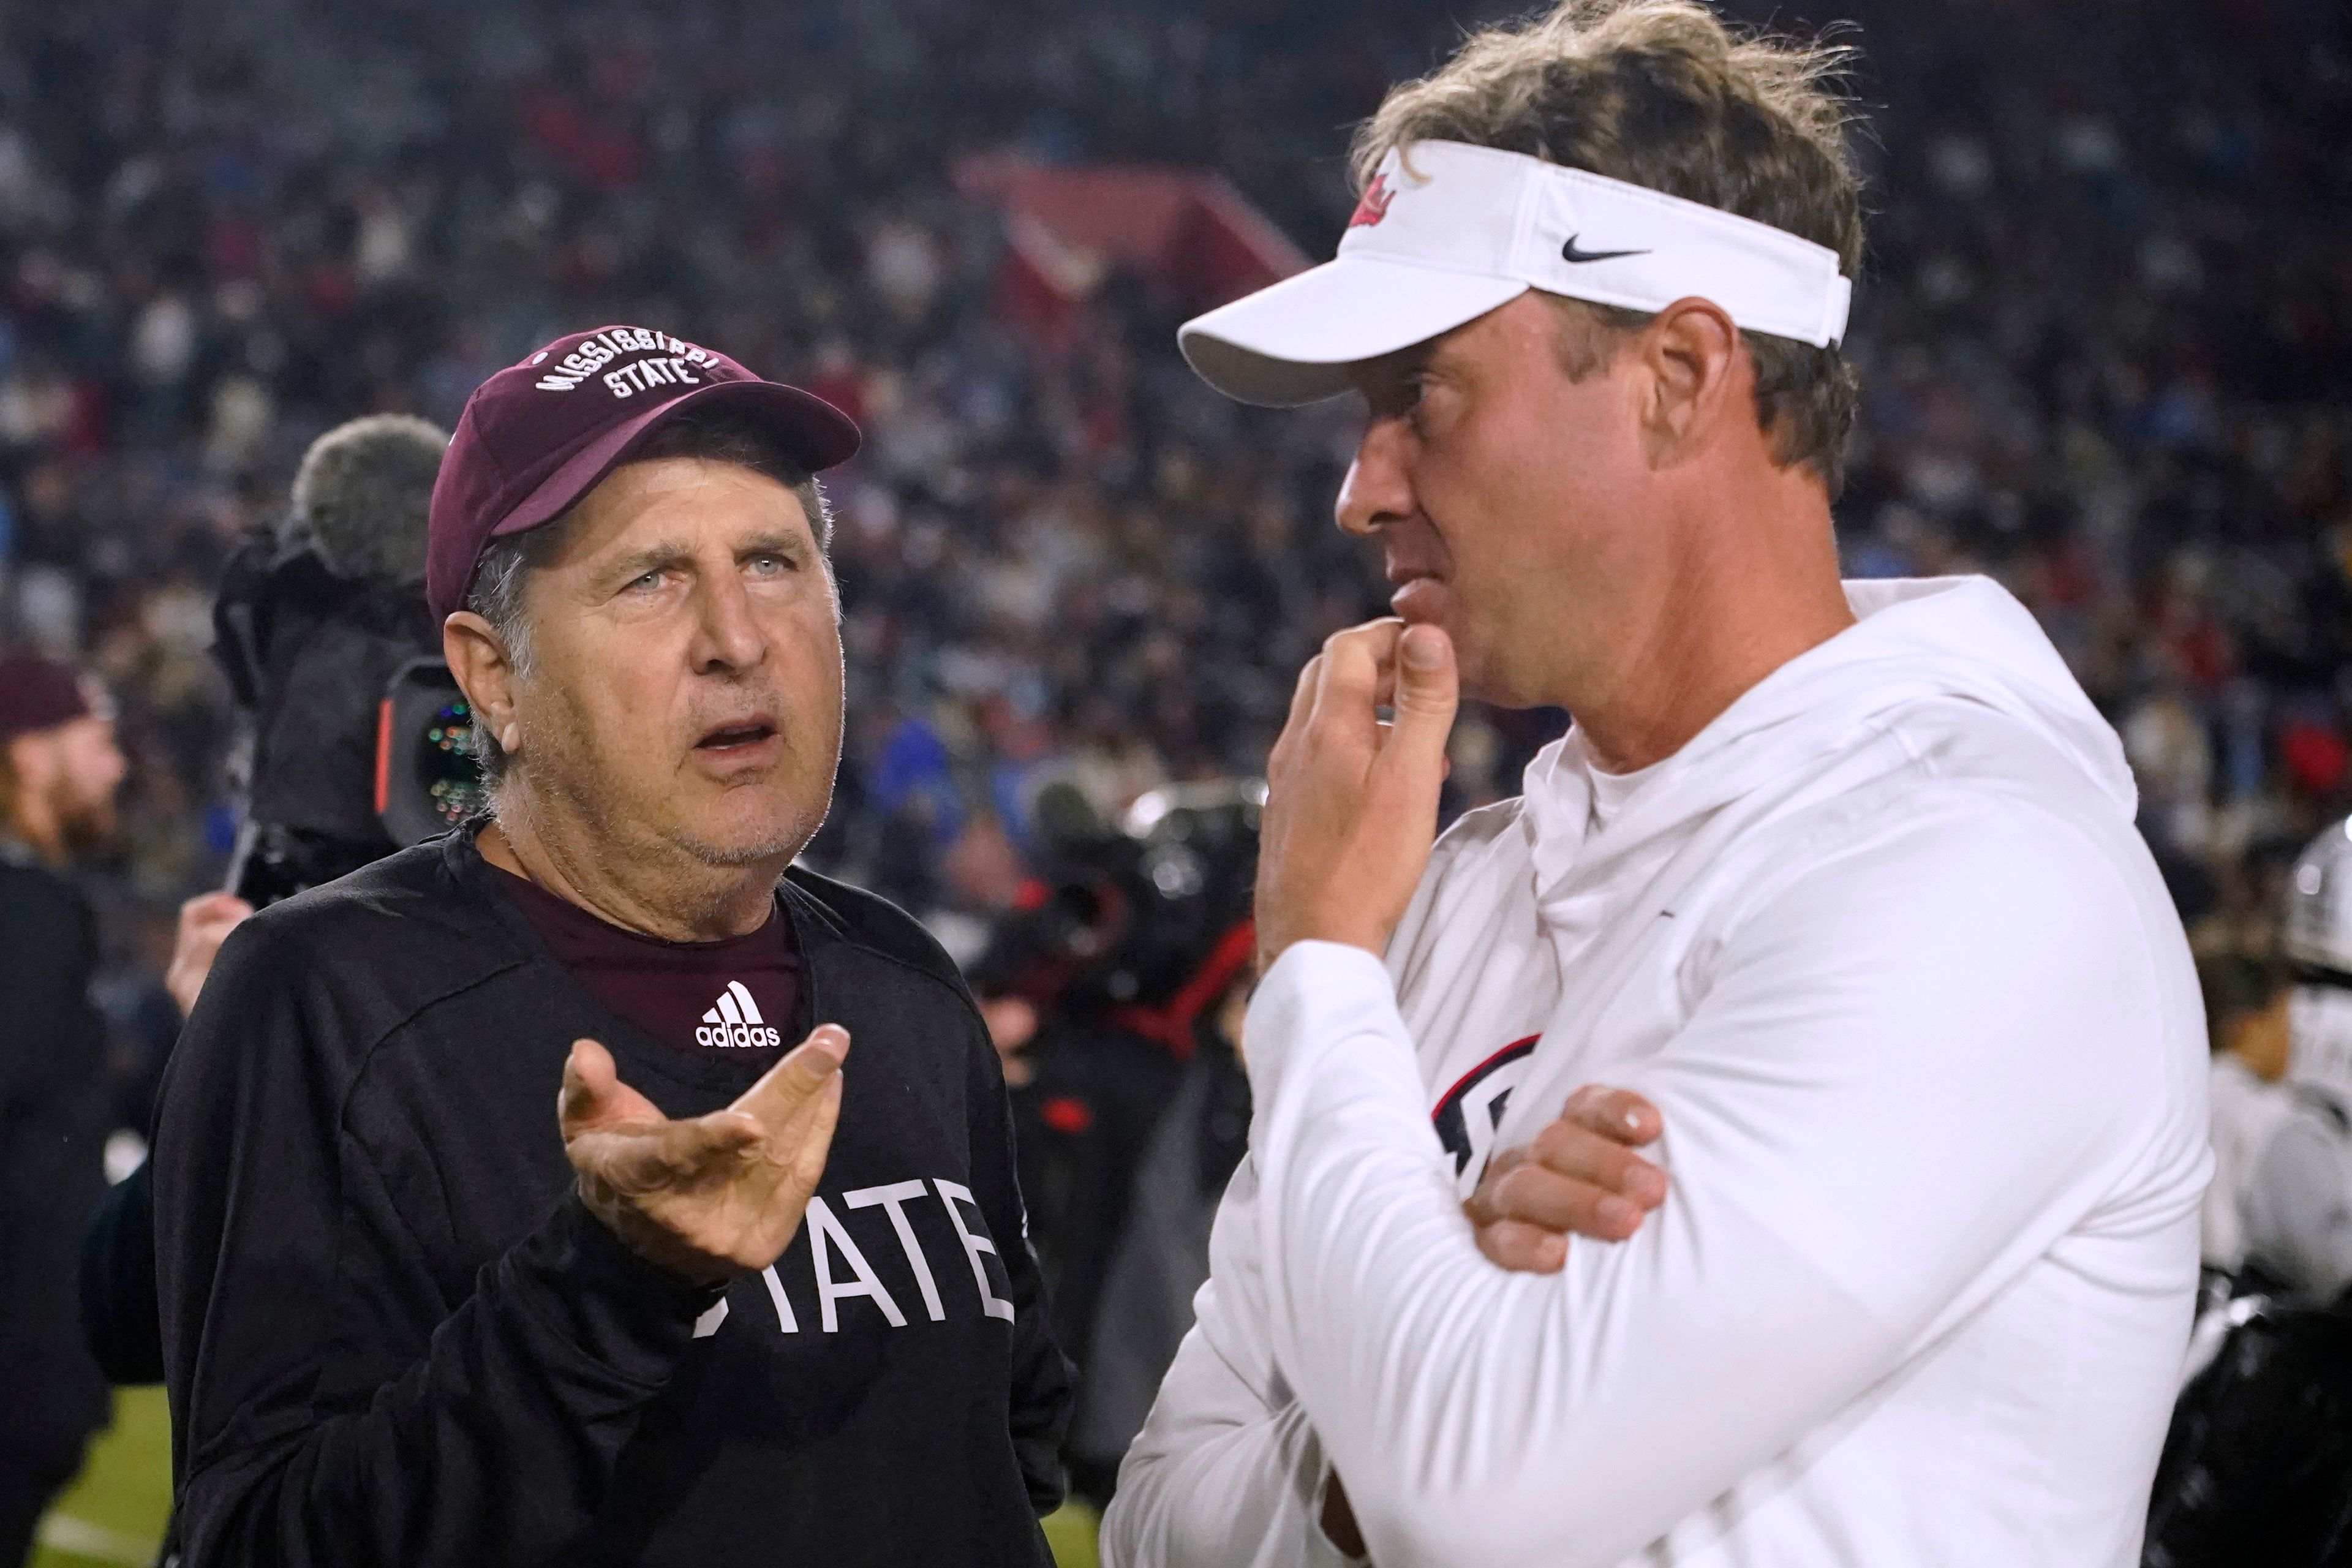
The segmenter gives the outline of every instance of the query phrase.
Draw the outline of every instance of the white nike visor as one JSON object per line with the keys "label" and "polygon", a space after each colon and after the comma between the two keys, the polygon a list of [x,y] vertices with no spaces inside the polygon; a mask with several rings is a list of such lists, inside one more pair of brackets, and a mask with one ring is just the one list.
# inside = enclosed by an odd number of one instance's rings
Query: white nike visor
{"label": "white nike visor", "polygon": [[1423,141],[1388,153],[1363,195],[1332,260],[1198,317],[1179,329],[1180,346],[1194,371],[1219,390],[1243,402],[1275,406],[1309,403],[1350,389],[1348,366],[1419,343],[1477,318],[1530,289],[1650,313],[1693,296],[1715,302],[1743,330],[1825,346],[1843,338],[1853,289],[1834,251],[1783,230],[1698,203],[1516,153],[1444,141]]}

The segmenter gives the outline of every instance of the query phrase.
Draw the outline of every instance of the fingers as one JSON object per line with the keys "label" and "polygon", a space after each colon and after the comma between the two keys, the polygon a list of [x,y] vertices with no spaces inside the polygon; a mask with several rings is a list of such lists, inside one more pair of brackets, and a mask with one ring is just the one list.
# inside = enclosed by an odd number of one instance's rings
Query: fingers
{"label": "fingers", "polygon": [[843,1091],[843,1079],[836,1073],[805,1105],[782,1135],[789,1146],[786,1155],[791,1181],[803,1194],[813,1192],[823,1173],[837,1123]]}
{"label": "fingers", "polygon": [[564,1065],[559,1100],[559,1123],[567,1140],[598,1120],[597,1107],[617,1081],[617,1073],[609,1052],[593,1039],[576,1039]]}
{"label": "fingers", "polygon": [[585,1132],[572,1140],[566,1150],[574,1169],[588,1173],[617,1194],[634,1197],[651,1193],[696,1187],[724,1179],[740,1167],[741,1154],[761,1142],[761,1129],[746,1116],[724,1111],[685,1121],[634,1123]]}
{"label": "fingers", "polygon": [[1646,1211],[1662,1204],[1666,1193],[1665,1173],[1609,1133],[1600,1132],[1565,1114],[1538,1131],[1532,1147],[1533,1163],[1555,1175],[1622,1197]]}
{"label": "fingers", "polygon": [[[1528,1229],[1559,1239],[1573,1234],[1608,1242],[1627,1239],[1638,1230],[1645,1215],[1664,1202],[1668,1186],[1664,1172],[1626,1147],[1626,1141],[1654,1139],[1659,1116],[1647,1101],[1614,1089],[1582,1090],[1563,1116],[1541,1131],[1531,1147],[1498,1154],[1464,1209],[1476,1229],[1481,1250],[1503,1267],[1542,1270],[1555,1249],[1540,1246]],[[1596,1131],[1588,1120],[1607,1128]]]}
{"label": "fingers", "polygon": [[1639,1228],[1645,1208],[1627,1196],[1595,1184],[1558,1173],[1541,1163],[1531,1162],[1494,1181],[1490,1189],[1482,1183],[1481,1194],[1473,1194],[1473,1221],[1485,1226],[1517,1220],[1558,1236],[1577,1235],[1608,1242],[1627,1239]]}
{"label": "fingers", "polygon": [[1372,731],[1378,748],[1377,772],[1417,808],[1424,796],[1432,810],[1449,766],[1445,750],[1459,704],[1458,678],[1450,640],[1443,629],[1387,617],[1336,634],[1324,645],[1313,715],[1317,723],[1360,724],[1377,705],[1391,705],[1394,719]]}
{"label": "fingers", "polygon": [[215,891],[191,898],[181,906],[178,918],[183,931],[192,931],[230,928],[253,913],[253,907],[246,900],[230,892]]}
{"label": "fingers", "polygon": [[1316,662],[1318,676],[1312,713],[1318,722],[1367,723],[1384,695],[1385,679],[1394,662],[1402,621],[1385,617],[1331,635]]}
{"label": "fingers", "polygon": [[567,1141],[593,1129],[625,1124],[664,1124],[667,1120],[647,1099],[620,1080],[610,1051],[594,1039],[577,1039],[566,1062],[559,1099],[559,1125]]}
{"label": "fingers", "polygon": [[796,1111],[838,1076],[851,1043],[847,1031],[835,1024],[819,1025],[803,1042],[769,1069],[729,1108],[751,1116],[762,1128],[772,1131],[782,1128]]}
{"label": "fingers", "polygon": [[1269,782],[1280,778],[1286,771],[1288,761],[1299,742],[1298,738],[1308,724],[1320,679],[1321,660],[1319,657],[1308,660],[1302,669],[1294,689],[1293,698],[1285,725],[1269,754],[1267,766]]}
{"label": "fingers", "polygon": [[1663,1116],[1654,1105],[1636,1092],[1597,1085],[1585,1085],[1570,1096],[1561,1116],[1622,1145],[1638,1148],[1653,1142],[1663,1132]]}
{"label": "fingers", "polygon": [[1482,1254],[1499,1267],[1513,1271],[1552,1274],[1564,1266],[1567,1253],[1567,1238],[1531,1224],[1515,1220],[1499,1220],[1475,1227],[1475,1237]]}
{"label": "fingers", "polygon": [[1447,744],[1458,706],[1458,678],[1449,636],[1438,626],[1423,625],[1406,627],[1397,640],[1393,725],[1381,757],[1416,774],[1442,779]]}

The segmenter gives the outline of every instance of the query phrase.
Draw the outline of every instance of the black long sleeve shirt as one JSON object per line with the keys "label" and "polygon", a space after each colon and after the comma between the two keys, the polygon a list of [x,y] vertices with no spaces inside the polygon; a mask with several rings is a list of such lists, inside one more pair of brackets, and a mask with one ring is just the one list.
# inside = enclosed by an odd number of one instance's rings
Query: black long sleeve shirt
{"label": "black long sleeve shirt", "polygon": [[8,1383],[0,1395],[0,1453],[16,1464],[70,1468],[87,1436],[105,1423],[107,1387],[79,1331],[76,1293],[78,1244],[84,1220],[104,1189],[101,1147],[110,1124],[103,1026],[88,994],[99,951],[95,915],[69,884],[0,838],[0,1363]]}
{"label": "black long sleeve shirt", "polygon": [[572,1040],[602,1039],[628,1081],[674,1118],[719,1109],[746,1088],[755,1067],[672,1051],[600,1008],[491,886],[492,872],[462,832],[420,847],[255,916],[227,942],[169,1068],[154,1147],[159,1279],[182,1539],[188,1568],[537,1563],[1033,1564],[1049,1561],[1035,1517],[1059,1500],[1056,1447],[1069,1401],[1069,1370],[1052,1342],[1024,1228],[997,1059],[953,965],[915,922],[882,900],[795,869],[779,889],[805,966],[794,1039],[823,1019],[851,1031],[842,1115],[816,1201],[779,1263],[719,1290],[681,1284],[630,1254],[576,1201],[553,1107]]}

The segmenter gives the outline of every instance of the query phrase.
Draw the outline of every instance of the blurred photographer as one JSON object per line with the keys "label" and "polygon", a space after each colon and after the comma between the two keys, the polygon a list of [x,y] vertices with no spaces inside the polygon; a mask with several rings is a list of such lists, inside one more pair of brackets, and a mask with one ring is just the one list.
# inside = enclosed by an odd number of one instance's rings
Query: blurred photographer
{"label": "blurred photographer", "polygon": [[480,800],[470,768],[449,745],[447,776],[422,782],[441,807],[412,822],[404,809],[419,784],[404,765],[402,716],[413,682],[427,682],[454,697],[424,593],[427,510],[447,435],[423,418],[386,414],[353,420],[323,435],[304,456],[281,526],[250,540],[226,569],[215,611],[216,658],[253,726],[247,820],[231,873],[231,889],[257,908],[349,873],[452,825]]}
{"label": "blurred photographer", "polygon": [[2332,1300],[2352,1284],[2352,823],[2336,823],[2317,837],[2296,862],[2290,879],[2282,944],[2293,983],[2285,1009],[2285,1102],[2266,1127],[2259,1147],[2245,1162],[2247,1176],[2239,1200],[2247,1262],[2290,1296],[2314,1304]]}
{"label": "blurred photographer", "polygon": [[107,1420],[107,1388],[76,1327],[73,1292],[75,1237],[103,1187],[102,1146],[109,1124],[103,1025],[89,994],[100,951],[95,912],[68,875],[75,863],[109,847],[116,828],[114,798],[127,768],[114,736],[111,709],[92,680],[67,665],[37,658],[0,658],[0,1347],[10,1391],[0,1402],[0,1568],[24,1561],[42,1511],[79,1468],[86,1440]]}
{"label": "blurred photographer", "polygon": [[[419,780],[414,739],[394,719],[404,701],[433,703],[435,677],[447,680],[423,589],[427,514],[446,434],[422,418],[385,415],[352,420],[321,435],[306,452],[279,525],[249,537],[226,568],[215,607],[215,656],[251,727],[247,815],[226,890],[201,895],[184,905],[165,984],[184,1020],[227,933],[257,910],[374,861],[455,820],[470,803],[471,768],[448,746],[424,745],[423,756],[449,758],[439,777]],[[152,1171],[143,1163],[100,1199],[83,1240],[80,1263],[81,1318],[90,1349],[112,1383],[155,1384],[164,1376],[155,1279]]]}
{"label": "blurred photographer", "polygon": [[1264,784],[1253,778],[1170,786],[1141,796],[1117,829],[1102,826],[1070,794],[1039,801],[1059,866],[1003,923],[976,969],[983,1011],[1009,1062],[1023,1189],[1030,1203],[1032,1235],[1052,1291],[1057,1338],[1085,1372],[1066,1452],[1074,1489],[1100,1506],[1191,1318],[1191,1298],[1208,1273],[1208,1224],[1246,1140],[1250,1099],[1234,1046],[1233,997],[1246,994],[1255,941],[1249,913]]}
{"label": "blurred photographer", "polygon": [[2143,1560],[2145,1568],[2225,1568],[2257,1562],[2270,1568],[2334,1568],[2352,1554],[2352,830],[2337,822],[2318,836],[2295,861],[2286,891],[2281,945],[2290,984],[2281,994],[2267,974],[2208,982],[2217,1032],[2212,1135],[2218,1168],[2206,1199],[2208,1287],[2188,1362],[2189,1379],[2175,1411],[2154,1485]]}

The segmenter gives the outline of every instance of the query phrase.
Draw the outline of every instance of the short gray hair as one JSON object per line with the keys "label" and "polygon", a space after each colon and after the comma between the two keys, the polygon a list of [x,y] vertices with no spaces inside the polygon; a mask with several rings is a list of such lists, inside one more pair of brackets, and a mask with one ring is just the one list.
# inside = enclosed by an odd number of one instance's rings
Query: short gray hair
{"label": "short gray hair", "polygon": [[[800,502],[829,574],[833,520],[824,493],[812,472],[797,462],[767,427],[737,409],[691,410],[659,427],[627,460],[631,463],[686,457],[730,463],[766,476],[785,486]],[[546,524],[518,534],[491,540],[478,559],[463,606],[487,621],[504,647],[509,665],[518,676],[527,678],[532,670],[532,650],[525,599],[529,573],[551,561],[558,552],[573,517],[569,510]],[[509,758],[478,713],[472,730],[475,758],[493,790],[504,779]]]}

